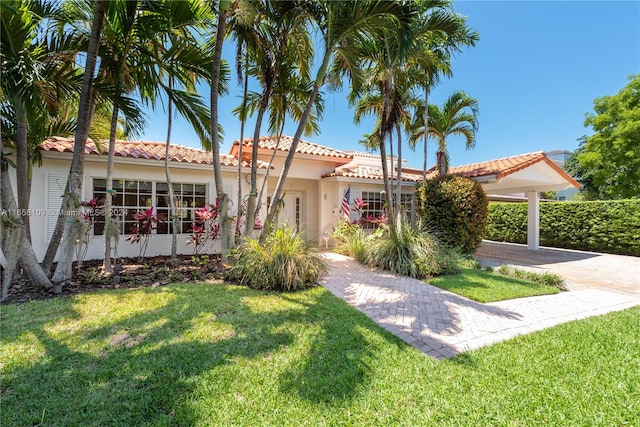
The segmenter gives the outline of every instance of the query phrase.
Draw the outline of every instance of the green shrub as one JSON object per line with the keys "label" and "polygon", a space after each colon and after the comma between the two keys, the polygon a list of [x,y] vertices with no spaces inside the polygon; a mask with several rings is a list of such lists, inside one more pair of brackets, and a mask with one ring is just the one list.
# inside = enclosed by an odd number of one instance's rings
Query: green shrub
{"label": "green shrub", "polygon": [[545,285],[558,288],[560,290],[566,290],[565,281],[559,276],[555,274],[547,272],[541,273],[527,271],[505,265],[503,265],[498,268],[493,270],[494,273],[509,277],[515,278]]}
{"label": "green shrub", "polygon": [[227,273],[226,279],[257,289],[285,291],[292,291],[309,287],[315,284],[321,274],[327,269],[323,260],[304,239],[302,235],[288,225],[272,230],[262,245],[258,240],[248,238],[242,242],[232,255],[234,263]]}
{"label": "green shrub", "polygon": [[[540,245],[627,255],[640,256],[640,199],[628,200],[542,203],[540,207]],[[525,244],[527,236],[527,203],[490,203],[489,208],[489,220],[487,238],[493,240]]]}
{"label": "green shrub", "polygon": [[359,224],[352,224],[345,220],[340,220],[331,235],[331,237],[336,241],[335,252],[352,257],[362,262],[364,258],[365,240],[365,235],[363,230]]}
{"label": "green shrub", "polygon": [[433,227],[441,241],[465,254],[473,254],[479,246],[486,232],[488,212],[487,208],[488,204],[486,195],[480,184],[468,178],[450,175],[429,180],[424,184],[418,184],[417,191],[417,214],[421,220]]}
{"label": "green shrub", "polygon": [[459,272],[454,258],[450,252],[443,249],[438,240],[427,232],[411,228],[405,220],[400,225],[395,238],[390,235],[375,236],[365,239],[365,247],[364,260],[366,264],[387,270],[395,274],[419,278],[447,274],[453,274]]}

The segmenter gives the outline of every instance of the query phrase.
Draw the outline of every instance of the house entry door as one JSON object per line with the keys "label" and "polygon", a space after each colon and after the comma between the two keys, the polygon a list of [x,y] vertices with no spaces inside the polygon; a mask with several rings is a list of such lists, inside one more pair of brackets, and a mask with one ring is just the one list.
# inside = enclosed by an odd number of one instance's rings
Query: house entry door
{"label": "house entry door", "polygon": [[[284,205],[280,210],[277,219],[277,225],[288,224],[293,227],[298,231],[303,231],[303,192],[292,192],[288,191],[284,196]],[[269,206],[271,202],[271,196],[268,199]]]}

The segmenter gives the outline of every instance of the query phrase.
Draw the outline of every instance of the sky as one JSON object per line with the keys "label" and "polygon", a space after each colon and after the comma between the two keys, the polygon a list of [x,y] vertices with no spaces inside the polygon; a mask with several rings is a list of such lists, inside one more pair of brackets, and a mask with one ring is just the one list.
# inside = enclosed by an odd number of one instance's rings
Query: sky
{"label": "sky", "polygon": [[[479,101],[479,127],[475,148],[466,151],[462,140],[453,137],[447,141],[451,165],[461,165],[538,151],[573,150],[578,147],[578,137],[593,134],[584,124],[585,114],[593,111],[593,101],[599,97],[616,94],[627,84],[629,75],[640,73],[640,1],[455,1],[454,10],[468,17],[468,25],[481,34],[478,43],[457,55],[452,62],[453,78],[445,79],[431,91],[430,103],[442,104],[453,91],[462,90]],[[337,92],[324,92],[325,108],[320,134],[302,139],[343,150],[365,150],[358,142],[364,134],[373,131],[373,119],[358,126],[353,124],[353,111],[347,104],[345,90]],[[220,121],[226,133],[220,151],[227,154],[233,141],[239,138],[240,124],[230,111],[240,104],[241,88],[233,85],[237,78],[233,75],[230,94],[220,98]],[[141,140],[166,141],[166,114],[149,112],[149,125]],[[200,142],[187,123],[179,119],[174,121],[172,143],[200,148]],[[422,168],[423,157],[421,145],[414,154],[404,143],[403,154],[409,167]],[[436,142],[430,139],[428,147],[428,167],[435,165]],[[223,56],[233,61],[233,45],[225,44]],[[296,127],[291,120],[284,133],[293,137]],[[254,123],[249,122],[247,128],[252,136]],[[202,95],[208,100],[208,88],[203,88]],[[265,125],[262,136],[268,133]]]}

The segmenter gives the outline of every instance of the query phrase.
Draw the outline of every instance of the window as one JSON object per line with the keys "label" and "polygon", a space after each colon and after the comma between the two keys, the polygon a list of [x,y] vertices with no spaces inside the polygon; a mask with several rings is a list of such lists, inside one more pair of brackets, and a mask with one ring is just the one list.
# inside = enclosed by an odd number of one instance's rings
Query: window
{"label": "window", "polygon": [[[195,216],[194,210],[205,206],[206,192],[206,185],[202,184],[188,184],[172,183],[174,195],[176,202],[176,210],[178,226],[178,233],[190,233]],[[168,219],[170,218],[170,208],[168,187],[167,183],[156,183],[156,204],[158,214]],[[158,224],[157,230],[157,234],[172,234],[170,221],[162,223]]]}
{"label": "window", "polygon": [[[362,219],[374,219],[379,218],[385,214],[384,205],[386,201],[384,195],[378,192],[362,192],[362,200],[366,205],[362,211]],[[402,211],[411,214],[412,212],[412,201],[415,195],[407,193],[403,193],[401,196],[400,204]],[[363,221],[362,225],[364,229],[374,229],[378,227],[378,225],[369,221]]]}
{"label": "window", "polygon": [[[119,222],[121,226],[121,234],[129,234],[132,227],[136,222],[134,216],[141,209],[155,208],[153,212],[167,220],[158,224],[155,234],[170,234],[172,230],[168,220],[170,215],[168,188],[167,183],[147,181],[127,180],[113,180],[113,194],[112,205],[114,216]],[[197,184],[173,183],[174,195],[177,201],[178,233],[189,233],[193,222],[195,209],[203,207],[206,201],[206,184]],[[106,179],[93,179],[93,199],[104,200],[106,196]],[[94,229],[94,235],[102,235],[104,231],[104,214],[96,218]]]}
{"label": "window", "polygon": [[[385,212],[384,207],[385,199],[381,193],[377,192],[362,192],[362,200],[365,205],[362,211],[362,218],[366,220],[366,219],[370,219],[379,218]],[[368,221],[363,221],[362,225],[364,229],[373,229],[377,228],[377,225]]]}

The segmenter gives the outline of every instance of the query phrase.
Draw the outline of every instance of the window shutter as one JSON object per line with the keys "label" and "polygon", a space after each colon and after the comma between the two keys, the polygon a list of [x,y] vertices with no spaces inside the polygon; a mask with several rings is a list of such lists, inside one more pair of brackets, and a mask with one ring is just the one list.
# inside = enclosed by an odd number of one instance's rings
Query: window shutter
{"label": "window shutter", "polygon": [[237,194],[234,193],[234,187],[232,182],[227,181],[223,183],[223,190],[225,194],[227,194],[229,200],[228,209],[227,213],[235,212],[237,207],[235,206],[237,203]]}
{"label": "window shutter", "polygon": [[62,205],[62,196],[63,196],[67,181],[67,174],[63,174],[47,173],[46,186],[45,192],[46,196],[45,202],[47,207],[46,214],[46,234],[45,239],[47,243],[51,240]]}

